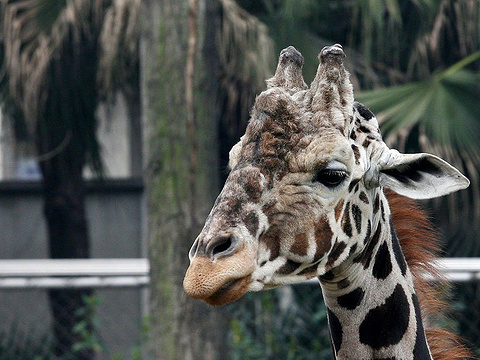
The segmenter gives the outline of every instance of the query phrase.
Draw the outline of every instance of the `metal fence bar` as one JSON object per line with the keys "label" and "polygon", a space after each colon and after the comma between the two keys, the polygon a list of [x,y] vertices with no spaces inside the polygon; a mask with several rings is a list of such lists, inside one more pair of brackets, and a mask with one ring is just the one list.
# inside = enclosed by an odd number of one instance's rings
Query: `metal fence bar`
{"label": "metal fence bar", "polygon": [[150,281],[150,276],[112,276],[108,277],[86,276],[84,277],[38,277],[32,278],[20,277],[0,278],[0,289],[60,289],[83,288],[107,288],[140,287],[149,285]]}
{"label": "metal fence bar", "polygon": [[437,262],[440,268],[446,269],[447,271],[454,272],[458,271],[461,272],[480,272],[480,258],[470,257],[464,258],[438,258]]}
{"label": "metal fence bar", "polygon": [[135,287],[147,286],[150,281],[149,273],[150,269],[148,258],[133,258],[131,259],[34,259],[0,260],[0,289],[31,289],[88,288]]}
{"label": "metal fence bar", "polygon": [[467,282],[471,281],[480,280],[480,258],[438,258],[437,261],[437,265],[439,269],[443,274],[448,281],[455,282]]}
{"label": "metal fence bar", "polygon": [[[150,279],[149,275],[150,269],[148,259],[144,258],[134,259],[32,259],[10,260],[0,260],[0,289],[17,289],[40,288],[50,289],[55,288],[79,288],[92,287],[97,288],[120,287],[136,287],[149,285]],[[454,282],[466,282],[480,279],[480,258],[443,258],[438,260],[438,266],[448,280]],[[316,279],[308,281],[317,283]]]}
{"label": "metal fence bar", "polygon": [[150,269],[148,259],[144,258],[129,258],[127,259],[30,259],[0,260],[0,277],[50,277],[61,276],[65,277],[72,276],[144,276],[148,275]]}

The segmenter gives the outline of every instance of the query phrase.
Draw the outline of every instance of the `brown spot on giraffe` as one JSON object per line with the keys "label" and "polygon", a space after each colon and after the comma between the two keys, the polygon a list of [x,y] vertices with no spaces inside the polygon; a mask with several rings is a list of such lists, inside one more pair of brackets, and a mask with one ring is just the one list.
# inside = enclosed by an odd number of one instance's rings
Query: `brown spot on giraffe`
{"label": "brown spot on giraffe", "polygon": [[291,274],[297,270],[302,264],[291,260],[287,260],[287,262],[278,270],[279,274]]}
{"label": "brown spot on giraffe", "polygon": [[373,211],[374,215],[375,214],[378,212],[380,205],[380,198],[378,192],[375,196]]}
{"label": "brown spot on giraffe", "polygon": [[341,199],[338,203],[335,208],[335,218],[338,223],[339,218],[343,209],[344,203],[344,199]]}
{"label": "brown spot on giraffe", "polygon": [[368,197],[364,191],[361,191],[359,195],[359,199],[363,202],[368,205],[370,203]]}
{"label": "brown spot on giraffe", "polygon": [[260,239],[260,242],[265,244],[268,250],[269,248],[270,252],[270,256],[269,259],[270,261],[275,259],[279,256],[280,250],[279,244],[280,242],[281,234],[281,230],[277,227],[272,227],[274,228],[270,228]]}
{"label": "brown spot on giraffe", "polygon": [[301,256],[305,256],[307,253],[308,248],[309,244],[308,239],[308,235],[305,233],[295,234],[295,240],[290,249],[290,250],[293,254]]}
{"label": "brown spot on giraffe", "polygon": [[356,164],[359,165],[360,155],[360,151],[358,147],[358,146],[352,144],[351,146],[354,153],[355,161]]}
{"label": "brown spot on giraffe", "polygon": [[247,213],[245,217],[242,220],[248,230],[252,236],[256,236],[259,226],[259,220],[257,215],[254,211],[250,211],[252,212]]}
{"label": "brown spot on giraffe", "polygon": [[329,224],[328,220],[325,218],[320,218],[318,222],[315,225],[315,231],[316,249],[314,257],[314,262],[318,261],[331,247],[332,241],[333,233]]}
{"label": "brown spot on giraffe", "polygon": [[348,237],[352,237],[352,226],[350,218],[350,202],[347,202],[346,206],[345,207],[342,219],[342,227],[344,232]]}
{"label": "brown spot on giraffe", "polygon": [[358,206],[359,205],[353,204],[352,203],[351,210],[354,220],[355,226],[357,233],[360,233],[361,231],[362,217],[362,212]]}
{"label": "brown spot on giraffe", "polygon": [[333,247],[331,252],[329,255],[327,263],[327,267],[333,265],[334,263],[340,256],[344,251],[347,245],[346,243],[337,241]]}

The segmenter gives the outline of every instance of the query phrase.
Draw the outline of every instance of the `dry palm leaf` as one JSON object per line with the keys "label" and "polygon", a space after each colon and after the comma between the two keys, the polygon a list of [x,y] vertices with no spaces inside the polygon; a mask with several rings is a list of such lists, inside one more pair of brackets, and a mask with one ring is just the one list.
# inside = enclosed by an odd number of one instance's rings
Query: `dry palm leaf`
{"label": "dry palm leaf", "polygon": [[82,40],[92,41],[92,46],[100,46],[100,55],[98,63],[97,78],[100,95],[110,93],[113,88],[120,86],[119,75],[126,73],[135,61],[139,34],[138,25],[138,18],[141,0],[71,0],[55,1],[33,0],[2,0],[3,25],[0,29],[0,39],[4,45],[3,74],[7,79],[9,100],[22,110],[29,130],[33,133],[46,96],[44,84],[48,77],[49,65],[65,43],[70,42],[72,48]]}

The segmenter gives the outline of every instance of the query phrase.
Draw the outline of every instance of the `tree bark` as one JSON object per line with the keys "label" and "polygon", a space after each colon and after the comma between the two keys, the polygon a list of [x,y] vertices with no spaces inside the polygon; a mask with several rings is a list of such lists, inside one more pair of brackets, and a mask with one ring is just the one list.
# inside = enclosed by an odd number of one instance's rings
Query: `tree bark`
{"label": "tree bark", "polygon": [[[52,259],[88,258],[90,254],[90,246],[85,207],[85,191],[83,177],[83,169],[95,138],[96,125],[95,112],[97,101],[95,86],[95,70],[96,54],[93,47],[86,42],[74,50],[68,41],[62,48],[61,55],[52,60],[49,69],[47,98],[40,118],[37,124],[37,145],[39,156],[39,162],[43,177],[44,197],[44,212],[46,219],[49,238],[49,254]],[[74,345],[86,341],[79,332],[74,331],[74,327],[81,322],[86,323],[87,331],[92,331],[90,315],[80,311],[85,308],[85,297],[93,294],[90,289],[61,289],[49,291],[49,298],[52,314],[55,345],[55,354],[59,357],[69,357],[73,356],[77,359],[93,359],[93,349],[87,348],[74,352]]]}
{"label": "tree bark", "polygon": [[[81,154],[74,155],[69,144],[66,149],[60,154],[40,163],[43,175],[44,195],[44,211],[47,223],[49,238],[49,249],[50,257],[55,259],[89,258],[89,241],[87,224],[85,212],[85,194],[82,176]],[[74,344],[82,341],[80,335],[72,330],[79,322],[85,320],[78,312],[84,305],[83,297],[91,295],[91,291],[87,289],[73,290],[49,290],[49,297],[53,320],[53,326],[55,342],[55,354],[60,357],[67,355],[71,355]],[[91,359],[93,354],[90,348],[75,354],[77,359]]]}
{"label": "tree bark", "polygon": [[[188,264],[188,250],[199,232],[219,190],[219,177],[217,127],[217,71],[218,63],[215,39],[220,14],[218,1],[200,1],[196,18],[197,24],[198,40],[192,84],[187,80],[192,68],[187,71],[188,36],[193,34],[188,25],[189,9],[187,0],[149,0],[145,3],[145,30],[141,45],[141,65],[146,156],[146,183],[148,202],[149,234],[149,254],[151,265],[151,343],[155,359],[227,359],[226,351],[228,319],[223,310],[211,308],[204,304],[186,297],[181,284]],[[189,112],[186,104],[193,100],[193,111]],[[193,92],[188,95],[187,86],[193,86]]]}

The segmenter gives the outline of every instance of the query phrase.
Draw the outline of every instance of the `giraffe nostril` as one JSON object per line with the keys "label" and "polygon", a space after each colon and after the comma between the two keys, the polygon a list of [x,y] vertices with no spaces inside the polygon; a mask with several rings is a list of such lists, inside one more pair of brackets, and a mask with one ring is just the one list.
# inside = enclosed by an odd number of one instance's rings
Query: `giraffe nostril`
{"label": "giraffe nostril", "polygon": [[234,253],[237,247],[238,242],[236,238],[232,234],[227,236],[222,236],[217,238],[213,240],[207,250],[207,254],[212,258],[217,258],[227,256]]}

